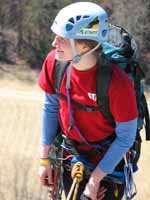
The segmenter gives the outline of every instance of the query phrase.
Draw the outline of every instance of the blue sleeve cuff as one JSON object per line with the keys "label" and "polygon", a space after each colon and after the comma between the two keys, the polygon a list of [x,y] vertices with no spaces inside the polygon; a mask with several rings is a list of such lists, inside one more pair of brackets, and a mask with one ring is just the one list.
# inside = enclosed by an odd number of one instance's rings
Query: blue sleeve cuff
{"label": "blue sleeve cuff", "polygon": [[42,116],[42,126],[41,143],[44,144],[48,145],[52,144],[53,141],[55,137],[58,130],[59,125],[58,118],[59,105],[58,100],[58,95],[56,94],[51,95],[47,93],[45,93],[43,109]]}
{"label": "blue sleeve cuff", "polygon": [[125,154],[133,144],[135,140],[137,128],[137,117],[136,119],[126,122],[120,122],[122,123],[116,122],[116,137],[114,141],[111,145],[103,158],[98,165],[104,172],[108,174],[112,173],[114,169],[124,156]]}

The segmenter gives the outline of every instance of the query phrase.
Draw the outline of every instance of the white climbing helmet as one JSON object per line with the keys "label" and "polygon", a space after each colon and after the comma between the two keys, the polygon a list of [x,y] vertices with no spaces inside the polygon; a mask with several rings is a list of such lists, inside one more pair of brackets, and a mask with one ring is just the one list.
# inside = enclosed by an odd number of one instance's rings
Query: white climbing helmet
{"label": "white climbing helmet", "polygon": [[107,40],[108,32],[108,18],[107,14],[103,8],[102,8],[98,5],[94,3],[88,2],[78,2],[69,5],[64,8],[60,10],[53,23],[51,27],[52,31],[56,34],[62,37],[70,39],[83,39],[94,40],[100,43],[100,44],[106,41]]}

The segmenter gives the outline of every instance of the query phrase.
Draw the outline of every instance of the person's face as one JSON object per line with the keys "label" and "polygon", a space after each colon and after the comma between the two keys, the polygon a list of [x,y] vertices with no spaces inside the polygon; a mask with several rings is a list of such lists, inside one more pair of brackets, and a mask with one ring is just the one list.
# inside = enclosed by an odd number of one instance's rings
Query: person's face
{"label": "person's face", "polygon": [[55,55],[57,60],[63,61],[67,61],[72,59],[72,53],[70,44],[69,40],[64,38],[57,35],[54,38],[53,43],[52,41],[52,46],[55,47],[56,51],[56,55]]}
{"label": "person's face", "polygon": [[[62,61],[67,61],[72,60],[73,56],[71,47],[69,39],[64,38],[60,36],[56,35],[52,43],[52,46],[55,47],[56,51],[56,55],[55,55],[57,60]],[[75,42],[76,50],[79,55],[84,53],[85,52],[90,48],[88,47],[82,43]]]}

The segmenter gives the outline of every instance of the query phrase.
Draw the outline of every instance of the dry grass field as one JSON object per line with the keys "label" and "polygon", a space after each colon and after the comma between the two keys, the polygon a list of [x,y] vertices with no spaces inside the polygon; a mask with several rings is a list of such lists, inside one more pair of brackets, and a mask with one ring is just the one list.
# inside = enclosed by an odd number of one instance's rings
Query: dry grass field
{"label": "dry grass field", "polygon": [[[0,64],[0,117],[1,115],[0,122],[0,200],[47,200],[47,190],[40,187],[37,178],[38,158],[40,139],[41,120],[42,98],[42,94],[36,84],[38,75],[38,72],[29,69],[23,65],[18,66],[4,65]],[[142,155],[139,164],[139,173],[135,174],[135,177],[137,185],[138,193],[134,200],[149,200],[150,198],[149,188],[150,176],[150,142],[145,142],[143,138]]]}

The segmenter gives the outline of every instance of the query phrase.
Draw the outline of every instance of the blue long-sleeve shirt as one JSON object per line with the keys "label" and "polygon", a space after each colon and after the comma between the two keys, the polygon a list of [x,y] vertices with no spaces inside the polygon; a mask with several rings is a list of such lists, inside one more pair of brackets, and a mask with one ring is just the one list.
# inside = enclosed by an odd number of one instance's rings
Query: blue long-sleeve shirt
{"label": "blue long-sleeve shirt", "polygon": [[57,132],[59,126],[58,117],[59,106],[58,99],[58,95],[54,94],[55,95],[50,95],[47,93],[45,93],[44,103],[43,107],[42,120],[42,129],[41,142],[42,144],[51,145],[54,139]]}
{"label": "blue long-sleeve shirt", "polygon": [[[115,167],[123,157],[124,155],[133,144],[134,140],[135,140],[137,123],[137,118],[134,119],[127,122],[116,122],[116,128],[115,133],[116,131],[116,137],[114,141],[106,153],[102,160],[98,164],[101,169],[106,173],[112,173]],[[44,144],[51,145],[56,134],[58,129],[59,124],[58,119],[58,111],[59,109],[58,96],[57,94],[51,95],[47,93],[45,93],[45,98],[43,110],[43,114],[42,133],[41,141],[43,145]]]}

